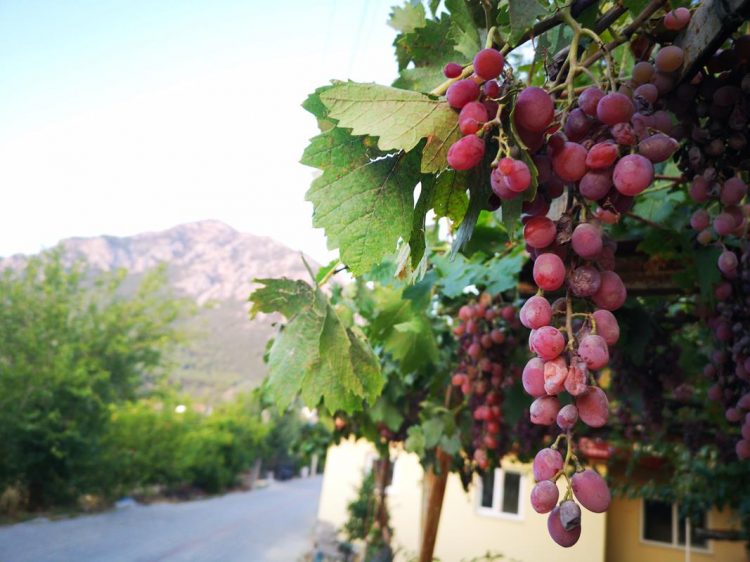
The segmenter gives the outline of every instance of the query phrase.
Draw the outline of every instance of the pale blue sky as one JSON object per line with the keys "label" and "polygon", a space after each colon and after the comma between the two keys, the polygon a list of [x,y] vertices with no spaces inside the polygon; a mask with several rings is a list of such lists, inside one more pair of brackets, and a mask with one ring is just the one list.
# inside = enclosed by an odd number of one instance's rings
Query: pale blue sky
{"label": "pale blue sky", "polygon": [[297,163],[308,138],[316,133],[314,121],[300,106],[307,93],[332,78],[389,83],[395,78],[396,67],[391,44],[396,33],[385,24],[393,0],[266,1],[243,0],[0,0],[0,237],[0,255],[37,251],[65,237],[105,234],[127,235],[202,219],[220,219],[243,231],[269,235],[320,260],[328,258],[321,230],[311,229],[311,208],[303,199],[313,171]]}

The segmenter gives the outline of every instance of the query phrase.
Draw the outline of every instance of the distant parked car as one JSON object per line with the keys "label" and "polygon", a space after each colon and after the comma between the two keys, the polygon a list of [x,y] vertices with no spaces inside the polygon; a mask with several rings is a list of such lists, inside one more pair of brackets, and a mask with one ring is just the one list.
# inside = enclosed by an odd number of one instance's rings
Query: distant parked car
{"label": "distant parked car", "polygon": [[287,480],[293,478],[295,475],[295,468],[291,465],[282,464],[277,466],[274,475],[275,479],[280,480]]}

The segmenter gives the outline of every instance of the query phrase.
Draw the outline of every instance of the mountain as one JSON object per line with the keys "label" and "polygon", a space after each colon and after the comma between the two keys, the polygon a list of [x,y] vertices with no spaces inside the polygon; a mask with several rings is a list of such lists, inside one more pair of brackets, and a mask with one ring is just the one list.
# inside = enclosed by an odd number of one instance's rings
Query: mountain
{"label": "mountain", "polygon": [[[190,336],[188,345],[176,353],[172,380],[187,392],[206,400],[228,398],[236,392],[254,387],[262,380],[266,371],[262,358],[268,338],[273,334],[272,318],[264,316],[249,321],[247,298],[252,289],[252,279],[260,277],[286,277],[310,280],[299,253],[270,238],[240,232],[219,221],[207,220],[182,225],[160,232],[150,232],[128,237],[103,236],[88,238],[72,238],[61,241],[67,259],[84,258],[93,269],[107,271],[124,267],[128,272],[127,285],[133,286],[145,272],[166,263],[169,282],[176,295],[189,298],[198,305],[198,313],[180,326]],[[0,261],[0,268],[20,265],[25,257],[16,256]],[[312,260],[306,258],[314,272],[319,267]]]}

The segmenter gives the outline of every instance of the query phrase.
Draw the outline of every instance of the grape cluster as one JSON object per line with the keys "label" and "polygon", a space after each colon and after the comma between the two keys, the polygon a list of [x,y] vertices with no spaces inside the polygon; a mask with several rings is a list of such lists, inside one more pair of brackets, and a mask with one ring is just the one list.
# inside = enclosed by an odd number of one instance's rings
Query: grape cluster
{"label": "grape cluster", "polygon": [[454,334],[458,338],[460,363],[452,376],[452,384],[468,404],[473,420],[471,453],[479,470],[486,470],[494,460],[496,464],[504,453],[503,449],[507,444],[501,435],[508,433],[503,430],[504,419],[502,408],[504,392],[520,375],[520,368],[511,365],[511,358],[518,345],[517,331],[520,327],[515,307],[495,301],[490,294],[483,293],[476,302],[462,306],[458,313],[459,322],[454,329]]}

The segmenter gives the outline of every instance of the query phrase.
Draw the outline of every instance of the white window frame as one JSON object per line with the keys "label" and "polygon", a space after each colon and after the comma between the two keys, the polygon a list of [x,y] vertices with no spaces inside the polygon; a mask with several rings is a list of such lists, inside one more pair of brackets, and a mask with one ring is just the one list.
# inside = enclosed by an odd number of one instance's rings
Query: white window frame
{"label": "white window frame", "polygon": [[[645,538],[645,519],[646,499],[641,498],[640,515],[640,543],[652,546],[657,546],[684,551],[686,550],[686,544],[679,544],[679,505],[675,502],[671,503],[672,511],[672,542],[670,543]],[[709,539],[706,547],[700,546],[695,546],[692,542],[690,548],[691,552],[706,554],[713,554],[713,542]],[[710,512],[706,512],[706,526],[710,528]]]}
{"label": "white window frame", "polygon": [[[477,477],[476,494],[476,510],[477,514],[484,516],[515,521],[522,521],[524,518],[524,511],[525,503],[523,499],[525,496],[525,476],[523,472],[511,469],[495,468],[493,476],[494,480],[493,487],[493,494],[492,507],[486,507],[482,505],[482,494],[483,482],[482,478]],[[518,474],[519,480],[518,513],[512,513],[501,511],[503,500],[505,473],[509,473]]]}

